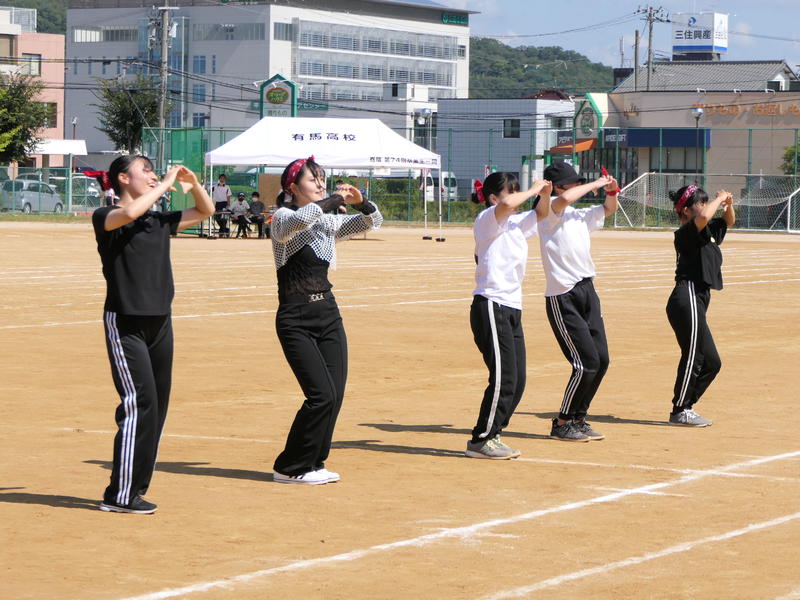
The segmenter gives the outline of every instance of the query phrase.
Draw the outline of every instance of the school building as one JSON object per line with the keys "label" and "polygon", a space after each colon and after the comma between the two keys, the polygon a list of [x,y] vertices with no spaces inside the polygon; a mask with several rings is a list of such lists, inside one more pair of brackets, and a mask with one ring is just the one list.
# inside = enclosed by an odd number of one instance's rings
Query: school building
{"label": "school building", "polygon": [[[299,84],[300,116],[377,116],[393,127],[413,127],[433,113],[436,99],[466,97],[469,86],[469,11],[424,0],[228,0],[173,0],[161,3],[170,7],[169,89],[174,108],[167,118],[167,127],[246,128],[259,118],[259,84],[278,73]],[[110,141],[96,129],[96,99],[92,92],[96,78],[110,79],[139,72],[155,74],[161,57],[159,27],[162,9],[147,0],[69,0],[67,14],[67,117],[77,117],[91,153],[113,149]],[[383,116],[371,111],[383,105]]]}

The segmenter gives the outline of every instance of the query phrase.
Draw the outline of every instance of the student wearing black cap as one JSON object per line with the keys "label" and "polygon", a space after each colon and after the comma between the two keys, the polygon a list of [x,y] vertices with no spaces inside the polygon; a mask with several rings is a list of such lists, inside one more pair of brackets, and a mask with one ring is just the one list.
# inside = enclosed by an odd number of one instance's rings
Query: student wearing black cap
{"label": "student wearing black cap", "polygon": [[[572,371],[558,416],[552,420],[551,438],[564,441],[586,442],[605,438],[586,422],[586,415],[610,362],[600,303],[593,285],[596,270],[590,254],[590,233],[603,227],[605,218],[617,210],[618,185],[614,177],[604,176],[588,184],[567,162],[555,162],[545,169],[543,178],[553,183],[554,195],[549,216],[538,223],[541,254],[546,280],[545,296],[547,317],[563,353],[572,366]],[[587,194],[604,188],[606,196],[604,204],[577,209],[571,205]]]}

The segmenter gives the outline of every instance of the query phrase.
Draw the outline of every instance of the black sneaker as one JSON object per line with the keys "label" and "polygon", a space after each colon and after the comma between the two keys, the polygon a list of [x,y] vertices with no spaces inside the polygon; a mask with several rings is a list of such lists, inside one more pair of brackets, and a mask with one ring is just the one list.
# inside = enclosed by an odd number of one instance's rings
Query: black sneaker
{"label": "black sneaker", "polygon": [[589,438],[591,440],[601,440],[605,438],[603,434],[596,431],[583,419],[579,420],[574,420],[573,423],[574,427]]}
{"label": "black sneaker", "polygon": [[157,509],[157,505],[145,500],[140,496],[136,496],[128,505],[121,505],[116,503],[104,501],[100,504],[100,510],[108,512],[139,514],[153,514]]}
{"label": "black sneaker", "polygon": [[558,419],[554,418],[552,421],[552,426],[549,438],[571,442],[587,442],[591,439],[577,428],[572,421],[568,421],[562,425],[558,425]]}

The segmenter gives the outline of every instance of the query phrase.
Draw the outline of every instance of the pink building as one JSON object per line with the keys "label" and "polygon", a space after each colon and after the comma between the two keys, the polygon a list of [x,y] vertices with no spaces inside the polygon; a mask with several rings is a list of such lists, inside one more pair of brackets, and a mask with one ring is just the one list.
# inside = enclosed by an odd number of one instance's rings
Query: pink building
{"label": "pink building", "polygon": [[[21,70],[41,80],[45,86],[38,99],[48,107],[48,122],[46,128],[40,133],[43,139],[63,139],[65,130],[64,93],[65,72],[64,68],[65,48],[65,36],[56,34],[30,33],[20,33],[18,41],[18,52]],[[49,166],[55,167],[64,166],[64,156],[50,156]],[[35,167],[47,166],[42,155],[34,155]]]}
{"label": "pink building", "polygon": [[[45,104],[48,110],[48,121],[40,136],[46,140],[55,139],[63,139],[65,128],[64,118],[65,48],[65,35],[36,33],[36,11],[31,9],[18,9],[7,7],[0,7],[0,72],[9,73],[15,72],[30,75],[44,83],[44,88],[37,100]],[[29,166],[64,166],[64,157],[57,155],[51,156],[33,155]]]}

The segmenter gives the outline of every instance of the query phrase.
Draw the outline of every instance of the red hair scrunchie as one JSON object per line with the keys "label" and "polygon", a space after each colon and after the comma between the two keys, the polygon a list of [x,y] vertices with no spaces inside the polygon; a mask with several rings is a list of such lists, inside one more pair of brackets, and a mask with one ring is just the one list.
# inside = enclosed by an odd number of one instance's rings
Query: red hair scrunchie
{"label": "red hair scrunchie", "polygon": [[483,185],[481,181],[476,179],[474,183],[475,190],[479,203],[485,203],[485,197],[483,191]]}
{"label": "red hair scrunchie", "polygon": [[99,182],[103,191],[107,191],[113,187],[112,185],[107,171],[84,171],[83,174],[87,176],[96,178]]}

